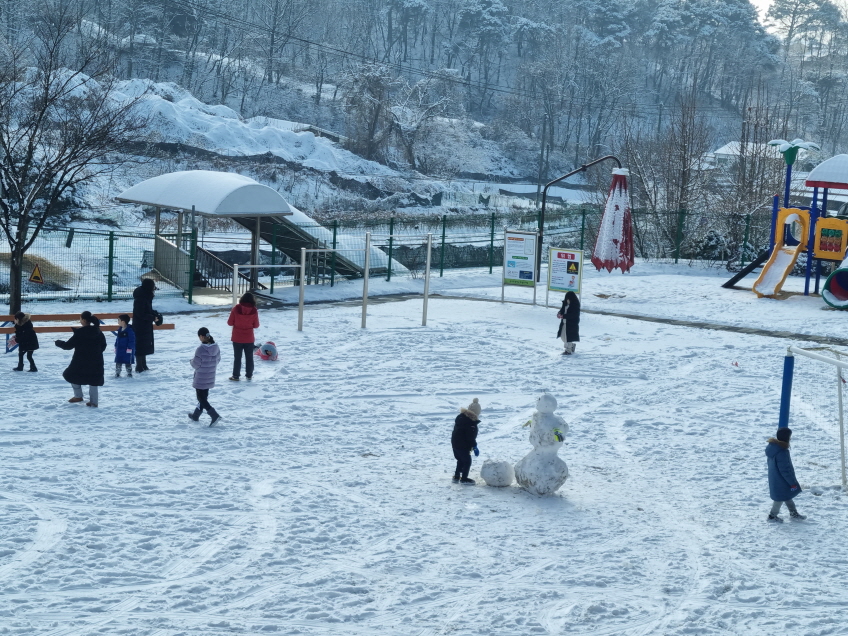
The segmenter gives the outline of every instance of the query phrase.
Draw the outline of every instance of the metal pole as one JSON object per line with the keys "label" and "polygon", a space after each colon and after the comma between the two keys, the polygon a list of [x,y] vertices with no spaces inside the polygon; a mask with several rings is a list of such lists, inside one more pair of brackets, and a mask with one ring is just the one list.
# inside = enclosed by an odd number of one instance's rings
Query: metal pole
{"label": "metal pole", "polygon": [[183,212],[179,210],[177,214],[178,216],[178,220],[177,239],[176,243],[179,249],[183,249]]}
{"label": "metal pole", "polygon": [[365,243],[365,254],[363,272],[363,296],[362,307],[361,328],[366,328],[366,327],[368,292],[368,285],[370,273],[370,256],[371,236],[371,232],[366,232]]}
{"label": "metal pole", "polygon": [[234,307],[237,303],[238,289],[239,282],[238,275],[238,264],[234,262],[233,267],[232,292],[232,304]]}
{"label": "metal pole", "polygon": [[[539,252],[538,260],[541,267],[541,253],[540,236],[541,235],[537,234],[536,239],[536,248]],[[537,289],[537,285],[538,281],[534,279],[533,284],[533,305],[536,306]]]}
{"label": "metal pole", "polygon": [[784,207],[789,208],[790,193],[792,173],[792,164],[787,164],[786,179],[784,197]]}
{"label": "metal pole", "polygon": [[109,244],[108,249],[107,297],[108,302],[113,300],[113,275],[114,271],[113,267],[114,261],[114,231],[110,231],[108,240]]}
{"label": "metal pole", "polygon": [[432,233],[428,233],[427,240],[425,269],[424,292],[423,313],[422,326],[426,326],[427,322],[428,298],[429,292],[431,259],[432,239]]}
{"label": "metal pole", "polygon": [[[840,441],[841,465],[841,473],[843,490],[848,489],[848,480],[846,477],[846,455],[844,431],[843,389],[843,383],[841,367],[837,366],[836,370],[837,374],[838,410],[839,421]],[[838,353],[836,358],[839,359]]]}
{"label": "metal pole", "polygon": [[506,258],[507,252],[506,247],[507,239],[506,241],[507,234],[507,230],[504,226],[504,241],[503,256],[504,256],[502,264],[502,289],[501,300],[503,304],[505,297],[505,280]]}
{"label": "metal pole", "polygon": [[789,426],[789,413],[791,397],[794,369],[794,355],[788,350],[784,360],[784,366],[780,407],[778,428],[785,428]]}
{"label": "metal pole", "polygon": [[492,274],[493,270],[493,256],[494,246],[495,224],[495,214],[496,213],[492,212],[491,217],[491,234],[490,238],[489,261],[489,274]]}
{"label": "metal pole", "polygon": [[443,277],[444,266],[445,246],[446,222],[446,215],[443,215],[442,224],[441,250],[440,261],[440,272],[439,276]]}
{"label": "metal pole", "polygon": [[301,248],[300,269],[300,286],[299,293],[298,316],[298,331],[302,331],[303,323],[303,311],[304,303],[306,267],[306,248]]}
{"label": "metal pole", "polygon": [[387,271],[387,282],[390,282],[391,278],[392,262],[393,246],[394,224],[395,216],[390,217],[389,232],[388,260]]}
{"label": "metal pole", "polygon": [[581,210],[581,228],[580,247],[581,251],[584,250],[585,227],[586,219],[586,212],[585,208]]}
{"label": "metal pole", "polygon": [[192,226],[190,249],[190,265],[188,286],[188,303],[192,305],[193,299],[193,291],[196,268],[196,260],[197,256],[196,252],[197,238],[197,228]]}
{"label": "metal pole", "polygon": [[770,236],[769,250],[773,252],[776,242],[776,233],[777,229],[776,227],[778,215],[779,207],[779,195],[774,195],[773,199],[772,212],[772,216]]}
{"label": "metal pole", "polygon": [[808,296],[809,292],[815,241],[815,237],[817,221],[819,215],[818,210],[818,187],[814,187],[812,201],[809,213],[809,227],[807,245],[807,259],[805,273],[805,280],[804,295]]}
{"label": "metal pole", "polygon": [[275,270],[276,272],[276,258],[277,230],[277,223],[272,221],[272,236],[271,263],[272,267],[271,270],[270,293],[273,294],[274,292]]}
{"label": "metal pole", "polygon": [[331,286],[332,288],[334,285],[335,270],[336,258],[337,240],[338,222],[337,218],[333,223],[333,233],[332,246],[333,250],[331,258],[331,272],[330,276]]}

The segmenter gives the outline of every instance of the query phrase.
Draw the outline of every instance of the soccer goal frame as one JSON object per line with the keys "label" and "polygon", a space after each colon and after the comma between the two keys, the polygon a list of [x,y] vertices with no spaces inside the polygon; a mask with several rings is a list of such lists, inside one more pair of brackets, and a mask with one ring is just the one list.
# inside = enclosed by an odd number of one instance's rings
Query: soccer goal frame
{"label": "soccer goal frame", "polygon": [[778,428],[785,428],[789,426],[789,416],[794,372],[795,356],[799,355],[816,361],[831,365],[835,368],[836,375],[838,406],[838,418],[840,442],[841,476],[843,490],[848,491],[848,478],[846,478],[846,458],[843,395],[843,369],[848,367],[848,360],[839,359],[840,352],[828,349],[819,349],[831,351],[836,357],[831,357],[811,350],[789,346],[784,360],[784,365],[779,418]]}

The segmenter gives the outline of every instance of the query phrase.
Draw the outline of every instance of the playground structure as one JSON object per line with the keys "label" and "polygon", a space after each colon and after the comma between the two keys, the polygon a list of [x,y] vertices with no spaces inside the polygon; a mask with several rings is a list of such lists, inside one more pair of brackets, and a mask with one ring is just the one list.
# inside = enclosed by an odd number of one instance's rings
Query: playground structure
{"label": "playground structure", "polygon": [[823,162],[809,173],[805,183],[814,190],[810,206],[789,207],[789,187],[791,176],[791,164],[788,157],[786,184],[782,208],[778,194],[773,199],[770,248],[751,264],[745,273],[764,262],[763,268],[752,289],[759,297],[775,297],[780,291],[788,275],[794,270],[800,254],[806,254],[804,295],[810,295],[810,284],[814,277],[813,293],[820,293],[821,263],[826,262],[840,262],[839,266],[828,277],[823,287],[822,296],[827,304],[838,309],[848,309],[848,260],[845,253],[848,248],[848,220],[827,216],[828,193],[830,189],[848,189],[848,155],[842,153]]}

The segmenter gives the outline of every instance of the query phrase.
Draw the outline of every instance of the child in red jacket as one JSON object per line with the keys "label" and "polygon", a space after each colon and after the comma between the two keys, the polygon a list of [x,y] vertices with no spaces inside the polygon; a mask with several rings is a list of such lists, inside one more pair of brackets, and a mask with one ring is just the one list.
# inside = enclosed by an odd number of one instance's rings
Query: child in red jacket
{"label": "child in red jacket", "polygon": [[242,353],[246,357],[245,368],[245,374],[247,381],[252,378],[254,367],[253,353],[254,347],[254,329],[260,327],[254,296],[248,292],[241,297],[237,305],[232,308],[227,324],[233,327],[231,339],[233,344],[234,355],[233,372],[229,380],[240,381]]}

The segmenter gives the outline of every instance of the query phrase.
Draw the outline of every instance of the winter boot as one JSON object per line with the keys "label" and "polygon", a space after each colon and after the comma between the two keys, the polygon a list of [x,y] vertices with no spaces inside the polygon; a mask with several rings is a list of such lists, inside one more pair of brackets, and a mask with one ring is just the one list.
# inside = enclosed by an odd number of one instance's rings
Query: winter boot
{"label": "winter boot", "polygon": [[121,365],[120,363],[116,363],[115,370],[115,376],[116,378],[121,377]]}
{"label": "winter boot", "polygon": [[236,382],[240,381],[240,378],[238,377],[232,376],[228,378],[230,379],[228,380],[232,381],[236,381]]}
{"label": "winter boot", "polygon": [[464,477],[460,479],[460,483],[462,484],[469,485],[473,485],[476,483],[473,479],[466,477]]}
{"label": "winter boot", "polygon": [[460,475],[459,473],[455,473],[452,478],[452,483],[459,483],[460,479]]}
{"label": "winter boot", "polygon": [[790,513],[790,518],[794,520],[801,521],[806,519],[808,517],[805,517],[807,516],[800,514],[797,510]]}
{"label": "winter boot", "polygon": [[19,365],[19,366],[13,368],[12,370],[15,371],[23,371],[23,365]]}
{"label": "winter boot", "polygon": [[783,519],[780,517],[775,515],[769,514],[767,521],[769,522],[778,523],[783,523]]}
{"label": "winter boot", "polygon": [[28,372],[37,372],[38,370],[34,364],[32,364],[28,370]]}
{"label": "winter boot", "polygon": [[221,420],[221,416],[213,409],[209,409],[209,413],[212,419],[209,425],[210,427],[215,424],[219,421]]}
{"label": "winter boot", "polygon": [[189,413],[188,416],[190,419],[196,422],[200,420],[199,419],[202,413],[202,408],[201,410],[198,406],[194,411],[193,413]]}

